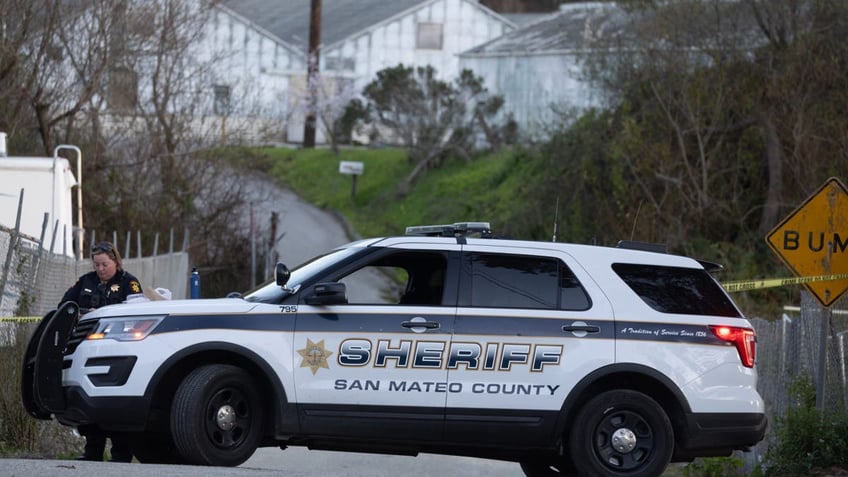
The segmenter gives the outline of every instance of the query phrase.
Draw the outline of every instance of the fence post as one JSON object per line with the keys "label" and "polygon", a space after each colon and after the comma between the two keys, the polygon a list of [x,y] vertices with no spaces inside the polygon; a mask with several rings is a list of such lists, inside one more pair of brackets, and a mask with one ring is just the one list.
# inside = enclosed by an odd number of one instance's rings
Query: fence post
{"label": "fence post", "polygon": [[826,392],[827,342],[832,311],[830,307],[826,307],[823,311],[822,316],[822,321],[820,329],[820,334],[818,360],[818,377],[816,381],[816,406],[819,410],[823,410],[826,402],[825,397]]}
{"label": "fence post", "polygon": [[838,342],[840,371],[842,384],[843,405],[848,409],[848,376],[846,376],[845,344],[845,335],[848,331],[842,331],[837,334]]}
{"label": "fence post", "polygon": [[3,270],[2,276],[0,276],[0,302],[2,302],[2,298],[10,271],[12,258],[14,251],[17,247],[17,243],[19,239],[20,229],[20,224],[22,213],[22,207],[24,196],[24,189],[22,188],[20,192],[15,228],[12,231],[10,237],[10,242]]}

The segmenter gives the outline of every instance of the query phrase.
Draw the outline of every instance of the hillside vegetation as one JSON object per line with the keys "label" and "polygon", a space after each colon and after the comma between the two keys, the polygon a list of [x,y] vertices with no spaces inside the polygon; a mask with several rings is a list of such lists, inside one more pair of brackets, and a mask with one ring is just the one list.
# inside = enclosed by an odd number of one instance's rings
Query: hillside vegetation
{"label": "hillside vegetation", "polygon": [[[436,170],[431,170],[407,195],[400,197],[396,187],[409,173],[413,165],[407,160],[405,152],[398,149],[344,150],[338,156],[325,149],[310,150],[266,149],[262,151],[270,160],[270,174],[314,204],[341,212],[361,236],[373,236],[401,234],[407,225],[469,221],[489,221],[498,230],[504,230],[502,216],[515,205],[506,199],[514,193],[520,176],[508,174],[512,157],[509,153],[487,156],[468,162],[455,160]],[[353,195],[353,176],[339,174],[340,160],[363,162],[364,174],[357,177],[355,195]],[[526,235],[520,238],[535,238]]]}

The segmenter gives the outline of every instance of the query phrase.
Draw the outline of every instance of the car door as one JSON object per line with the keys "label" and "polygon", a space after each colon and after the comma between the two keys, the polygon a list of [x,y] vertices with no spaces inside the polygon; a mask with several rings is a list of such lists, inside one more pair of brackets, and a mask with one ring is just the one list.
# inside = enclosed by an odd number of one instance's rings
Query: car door
{"label": "car door", "polygon": [[448,368],[448,385],[457,392],[449,393],[446,412],[446,434],[460,441],[468,440],[481,444],[503,444],[532,447],[552,442],[557,420],[566,397],[577,382],[593,370],[614,362],[614,323],[610,304],[594,282],[571,256],[556,250],[478,245],[468,245],[462,250],[459,299]]}
{"label": "car door", "polygon": [[[298,406],[302,427],[308,434],[352,438],[382,438],[428,440],[441,440],[447,391],[444,356],[449,346],[455,312],[456,290],[456,273],[447,272],[458,263],[458,246],[451,250],[445,246],[420,251],[420,243],[403,247],[380,249],[331,274],[301,292],[295,331],[294,373]],[[328,284],[343,283],[347,297],[344,302],[327,305],[308,304],[310,293],[320,293]]]}

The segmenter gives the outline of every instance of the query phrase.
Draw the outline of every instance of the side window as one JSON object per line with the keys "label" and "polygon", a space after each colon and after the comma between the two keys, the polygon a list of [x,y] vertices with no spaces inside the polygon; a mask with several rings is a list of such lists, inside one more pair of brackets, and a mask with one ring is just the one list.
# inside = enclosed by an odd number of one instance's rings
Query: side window
{"label": "side window", "polygon": [[441,23],[425,22],[417,23],[417,28],[416,47],[420,49],[441,50],[443,46],[443,26]]}
{"label": "side window", "polygon": [[571,270],[565,264],[560,262],[560,292],[561,296],[560,309],[566,310],[579,311],[590,309],[591,303],[589,297],[585,290]]}
{"label": "side window", "polygon": [[338,280],[346,285],[349,304],[417,305],[442,306],[445,288],[444,284],[447,267],[447,259],[444,253],[438,252],[400,251],[379,258],[357,269]]}
{"label": "side window", "polygon": [[361,268],[337,281],[345,284],[349,304],[397,304],[403,285],[407,279],[404,269],[397,267],[370,265]]}
{"label": "side window", "polygon": [[617,263],[612,265],[613,269],[632,290],[647,304],[656,311],[666,313],[740,317],[739,313],[719,284],[705,270],[677,267]]}
{"label": "side window", "polygon": [[560,260],[542,257],[496,254],[472,253],[471,258],[471,306],[479,307],[583,310],[589,308],[589,299],[580,283],[567,267]]}

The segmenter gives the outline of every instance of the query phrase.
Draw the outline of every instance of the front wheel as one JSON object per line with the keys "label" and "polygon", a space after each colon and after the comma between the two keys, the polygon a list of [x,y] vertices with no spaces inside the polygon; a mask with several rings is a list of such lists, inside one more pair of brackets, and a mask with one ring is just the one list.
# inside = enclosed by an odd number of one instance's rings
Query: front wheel
{"label": "front wheel", "polygon": [[659,477],[668,465],[673,451],[673,431],[669,418],[657,402],[641,392],[629,390],[613,390],[602,393],[588,401],[579,412],[570,433],[569,448],[572,459],[581,475],[587,477]]}
{"label": "front wheel", "polygon": [[171,429],[174,442],[181,455],[190,463],[201,465],[222,466],[236,466],[247,460],[255,451],[262,436],[262,409],[259,399],[260,394],[252,377],[239,367],[228,365],[213,364],[201,367],[191,372],[180,385],[175,395],[171,412]]}

